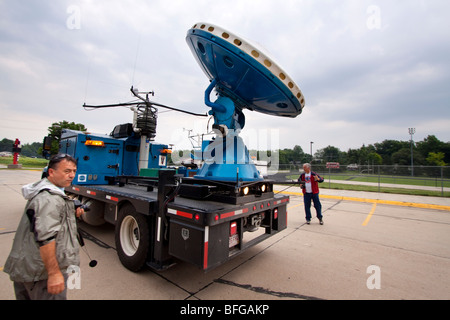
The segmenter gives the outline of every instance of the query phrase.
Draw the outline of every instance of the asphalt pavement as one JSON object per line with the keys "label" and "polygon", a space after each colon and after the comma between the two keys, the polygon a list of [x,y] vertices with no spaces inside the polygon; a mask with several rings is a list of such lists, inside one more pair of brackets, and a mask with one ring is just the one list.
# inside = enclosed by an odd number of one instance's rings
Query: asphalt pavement
{"label": "asphalt pavement", "polygon": [[[298,187],[276,186],[277,192],[289,193],[290,197],[288,208],[288,228],[217,268],[207,273],[188,263],[180,262],[163,272],[146,269],[138,273],[130,272],[121,265],[117,256],[114,239],[114,227],[110,225],[94,227],[81,223],[80,227],[89,235],[85,238],[86,248],[90,257],[99,261],[95,269],[88,266],[90,260],[85,252],[81,252],[81,267],[78,278],[71,283],[68,298],[74,300],[174,300],[181,301],[212,300],[225,302],[230,300],[288,300],[337,299],[351,300],[450,299],[450,203],[448,198],[423,197],[360,192],[338,191],[327,189],[320,190],[325,224],[321,226],[315,218],[310,225],[305,224],[303,198]],[[10,251],[15,232],[26,202],[20,192],[22,185],[38,180],[41,176],[39,171],[1,169],[0,174],[0,271]],[[0,272],[0,300],[14,300],[13,286],[7,274]]]}

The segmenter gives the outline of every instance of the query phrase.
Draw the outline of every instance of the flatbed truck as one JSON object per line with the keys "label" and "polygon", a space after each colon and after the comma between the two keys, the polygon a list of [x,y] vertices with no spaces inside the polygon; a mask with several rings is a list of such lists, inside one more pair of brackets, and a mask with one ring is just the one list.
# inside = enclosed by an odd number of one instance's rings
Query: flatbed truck
{"label": "flatbed truck", "polygon": [[[101,219],[102,211],[104,220],[115,225],[115,240],[117,252],[121,263],[130,270],[137,271],[146,265],[158,270],[166,269],[177,261],[186,261],[206,271],[218,266],[259,243],[283,230],[287,227],[287,205],[290,197],[282,195],[274,195],[271,182],[266,182],[251,186],[255,189],[267,188],[266,192],[238,197],[239,201],[232,203],[209,200],[197,199],[185,196],[191,192],[200,193],[215,186],[209,183],[198,186],[199,181],[188,181],[192,179],[176,176],[176,170],[164,169],[158,171],[158,178],[140,177],[121,177],[118,185],[74,185],[66,190],[67,193],[77,198],[91,209],[86,214],[97,215],[97,220]],[[234,191],[234,185],[227,188],[220,188]],[[247,236],[252,240],[246,241]],[[251,234],[256,233],[256,238]],[[245,184],[240,188],[246,188]]]}
{"label": "flatbed truck", "polygon": [[[158,270],[166,269],[178,261],[189,262],[206,271],[213,269],[270,237],[286,229],[288,196],[274,193],[273,182],[264,178],[251,159],[248,150],[239,134],[245,125],[244,109],[280,117],[295,118],[302,112],[306,100],[292,78],[261,50],[244,39],[218,26],[207,23],[197,23],[187,32],[186,41],[199,65],[211,82],[205,92],[205,105],[211,108],[207,115],[199,115],[150,101],[153,92],[143,92],[131,87],[131,92],[139,101],[112,105],[91,106],[84,104],[84,108],[129,107],[134,113],[133,123],[117,125],[109,135],[100,135],[70,130],[63,130],[60,140],[60,152],[74,156],[78,160],[77,173],[72,186],[66,189],[67,194],[80,201],[89,210],[82,218],[87,224],[100,225],[106,222],[115,225],[115,240],[118,256],[124,267],[136,272],[146,265]],[[170,168],[167,164],[171,148],[167,145],[155,143],[158,106],[198,116],[209,116],[215,121],[212,126],[215,137],[209,141],[202,141],[201,168]],[[209,98],[214,89],[218,98],[213,103]]]}

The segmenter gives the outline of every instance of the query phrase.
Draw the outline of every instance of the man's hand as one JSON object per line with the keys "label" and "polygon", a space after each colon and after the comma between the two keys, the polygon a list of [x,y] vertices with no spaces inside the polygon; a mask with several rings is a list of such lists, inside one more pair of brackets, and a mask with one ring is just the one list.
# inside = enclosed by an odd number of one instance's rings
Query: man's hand
{"label": "man's hand", "polygon": [[83,209],[80,207],[76,209],[76,217],[78,218],[85,213],[84,209]]}
{"label": "man's hand", "polygon": [[47,291],[51,294],[55,295],[61,293],[65,288],[65,281],[63,276],[61,272],[50,275],[51,274],[49,274],[47,282]]}
{"label": "man's hand", "polygon": [[56,241],[51,241],[51,242],[41,247],[40,248],[40,253],[46,269],[48,274],[47,289],[50,294],[58,294],[62,292],[65,288],[65,282],[64,277],[60,271],[56,257]]}

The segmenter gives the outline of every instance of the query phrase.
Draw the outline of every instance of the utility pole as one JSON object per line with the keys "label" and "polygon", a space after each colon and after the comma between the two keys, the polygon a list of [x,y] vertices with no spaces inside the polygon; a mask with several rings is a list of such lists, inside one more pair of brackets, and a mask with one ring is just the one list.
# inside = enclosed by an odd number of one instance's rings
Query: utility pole
{"label": "utility pole", "polygon": [[409,133],[411,137],[410,143],[411,141],[411,176],[414,176],[413,157],[413,143],[414,145],[413,138],[414,133],[415,135],[416,129],[414,128],[408,128]]}

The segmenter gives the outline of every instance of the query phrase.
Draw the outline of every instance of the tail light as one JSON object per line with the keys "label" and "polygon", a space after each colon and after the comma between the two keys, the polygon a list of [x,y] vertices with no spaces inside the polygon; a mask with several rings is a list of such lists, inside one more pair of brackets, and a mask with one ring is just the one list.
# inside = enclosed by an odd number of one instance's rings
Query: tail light
{"label": "tail light", "polygon": [[275,208],[273,212],[274,214],[274,219],[277,219],[278,217],[278,208]]}
{"label": "tail light", "polygon": [[231,222],[230,227],[230,236],[237,234],[237,222]]}
{"label": "tail light", "polygon": [[237,223],[238,222],[234,221],[230,223],[230,229],[229,244],[229,248],[232,248],[239,244],[240,241],[238,232]]}

